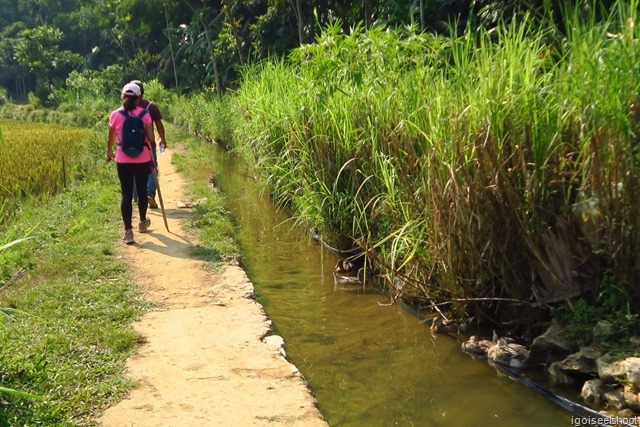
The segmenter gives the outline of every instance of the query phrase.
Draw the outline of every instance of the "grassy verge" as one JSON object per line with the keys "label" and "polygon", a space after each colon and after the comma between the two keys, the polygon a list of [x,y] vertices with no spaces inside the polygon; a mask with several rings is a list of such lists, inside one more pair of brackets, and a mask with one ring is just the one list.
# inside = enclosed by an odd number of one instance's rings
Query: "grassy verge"
{"label": "grassy verge", "polygon": [[72,186],[58,196],[24,208],[10,227],[14,234],[35,236],[0,253],[0,262],[5,268],[18,267],[27,273],[20,280],[8,280],[0,290],[0,305],[11,309],[0,321],[0,385],[39,396],[39,400],[0,392],[0,421],[6,425],[89,425],[91,418],[102,405],[120,399],[131,385],[122,376],[126,359],[140,339],[129,326],[145,307],[125,263],[115,252],[120,220],[117,213],[118,191],[114,171],[104,170],[97,181],[80,183]]}
{"label": "grassy verge", "polygon": [[[130,324],[150,307],[141,297],[126,262],[117,254],[121,227],[118,207],[119,189],[114,167],[97,161],[91,180],[75,182],[55,196],[41,197],[37,202],[26,200],[10,222],[3,225],[3,232],[15,237],[32,237],[0,250],[0,268],[11,278],[0,281],[0,426],[24,426],[28,425],[65,426],[93,425],[95,417],[104,406],[120,400],[133,385],[124,378],[125,361],[136,349],[142,338],[135,333]],[[198,207],[192,229],[202,229],[201,244],[193,253],[210,262],[213,269],[238,255],[232,237],[233,228],[224,207],[222,198],[203,185],[195,185],[192,189],[193,194],[205,196],[209,199]],[[197,165],[188,153],[182,156],[182,164]]]}
{"label": "grassy verge", "polygon": [[188,224],[190,231],[198,233],[200,245],[193,249],[193,254],[205,260],[210,269],[217,271],[223,262],[237,262],[240,256],[238,246],[234,239],[234,224],[225,202],[224,195],[207,185],[214,168],[212,163],[214,146],[199,139],[186,137],[185,133],[181,132],[180,136],[173,134],[171,139],[184,141],[187,149],[183,152],[174,154],[173,159],[177,170],[193,183],[187,189],[194,200],[201,201],[195,208],[195,215],[192,222]]}

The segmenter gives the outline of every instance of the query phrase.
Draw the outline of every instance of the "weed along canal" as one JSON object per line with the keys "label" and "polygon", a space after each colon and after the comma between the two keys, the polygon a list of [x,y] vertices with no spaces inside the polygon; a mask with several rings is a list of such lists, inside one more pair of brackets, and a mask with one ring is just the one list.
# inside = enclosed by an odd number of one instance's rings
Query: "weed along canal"
{"label": "weed along canal", "polygon": [[[268,197],[261,196],[253,179],[244,173],[238,160],[227,155],[214,145],[210,145],[212,170],[202,172],[203,181],[213,175],[216,186],[223,192],[239,229],[237,237],[242,248],[243,266],[254,284],[257,298],[272,321],[274,332],[285,339],[287,358],[298,367],[308,382],[328,423],[333,426],[571,426],[571,414],[523,385],[499,373],[484,360],[476,360],[461,351],[459,342],[446,335],[432,335],[428,326],[397,305],[388,305],[390,299],[374,289],[357,286],[348,289],[335,287],[333,273],[336,258],[300,230],[294,228],[284,215],[276,210]],[[182,133],[181,138],[193,138]]]}

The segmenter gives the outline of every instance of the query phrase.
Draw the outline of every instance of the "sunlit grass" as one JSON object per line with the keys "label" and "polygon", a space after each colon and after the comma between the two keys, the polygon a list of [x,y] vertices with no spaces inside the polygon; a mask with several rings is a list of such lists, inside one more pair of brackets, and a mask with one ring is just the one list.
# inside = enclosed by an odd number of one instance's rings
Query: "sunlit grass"
{"label": "sunlit grass", "polygon": [[7,216],[19,201],[31,196],[54,194],[74,179],[87,176],[88,171],[87,160],[93,153],[88,146],[88,139],[94,135],[92,130],[57,125],[9,120],[0,120],[0,127],[3,137],[0,141],[0,200],[3,200],[3,211]]}

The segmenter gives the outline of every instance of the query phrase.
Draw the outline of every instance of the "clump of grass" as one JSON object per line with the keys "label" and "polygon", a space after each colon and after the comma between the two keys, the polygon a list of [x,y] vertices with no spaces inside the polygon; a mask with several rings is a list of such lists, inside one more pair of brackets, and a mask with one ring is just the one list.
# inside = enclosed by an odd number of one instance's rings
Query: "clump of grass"
{"label": "clump of grass", "polygon": [[229,213],[225,206],[224,199],[219,192],[214,192],[204,184],[195,184],[189,187],[190,195],[201,202],[195,207],[191,227],[197,230],[201,245],[194,249],[194,254],[204,258],[207,262],[225,263],[238,261],[239,257],[238,249],[234,239],[235,229]]}
{"label": "clump of grass", "polygon": [[[619,304],[604,296],[603,301],[589,301],[583,298],[578,299],[572,306],[561,306],[552,310],[552,318],[563,325],[568,342],[573,345],[580,346],[591,344],[599,346],[618,353],[634,353],[636,350],[630,341],[631,337],[636,336],[640,331],[638,324],[638,315],[630,312],[628,304]],[[608,287],[607,292],[612,291]]]}
{"label": "clump of grass", "polygon": [[162,106],[166,109],[167,117],[175,124],[192,133],[196,133],[211,140],[224,147],[229,147],[233,145],[234,124],[237,122],[235,112],[231,111],[228,103],[222,102],[215,94],[205,91],[188,97],[174,98],[169,102]]}

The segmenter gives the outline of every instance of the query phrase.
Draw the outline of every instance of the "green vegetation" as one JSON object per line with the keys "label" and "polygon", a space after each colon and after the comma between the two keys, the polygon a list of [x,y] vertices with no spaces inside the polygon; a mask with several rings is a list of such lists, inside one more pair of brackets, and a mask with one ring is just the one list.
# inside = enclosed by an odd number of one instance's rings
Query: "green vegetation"
{"label": "green vegetation", "polygon": [[[473,2],[479,8],[453,16],[447,2],[435,2],[434,21],[418,23],[416,13],[389,7],[389,2],[367,2],[372,14],[340,2],[314,2],[313,16],[289,14],[288,6],[302,2],[235,2],[218,10],[198,4],[166,2],[154,11],[136,2],[82,6],[73,20],[87,37],[84,66],[68,74],[63,84],[58,69],[41,68],[26,72],[38,59],[10,55],[14,48],[49,29],[33,24],[44,20],[29,16],[32,25],[3,26],[0,82],[14,82],[27,106],[4,105],[3,115],[59,123],[104,127],[107,113],[118,104],[120,84],[136,77],[145,81],[146,97],[159,103],[167,118],[191,131],[213,139],[244,158],[278,205],[293,213],[295,222],[337,245],[360,247],[394,296],[430,309],[435,306],[482,321],[520,320],[523,325],[549,318],[548,306],[561,306],[551,314],[565,322],[575,343],[598,339],[615,347],[637,332],[632,325],[640,308],[640,227],[638,128],[640,124],[640,65],[637,0],[613,2],[581,2],[572,9],[552,2],[530,4],[532,13],[495,1]],[[210,197],[199,208],[198,226],[214,231],[194,253],[214,263],[238,256],[229,235],[232,226],[216,222],[226,214],[221,201]],[[74,20],[89,11],[105,18],[94,26],[102,31],[115,27],[130,50],[106,42],[89,55],[87,48],[99,40],[89,22]],[[25,248],[62,232],[33,227],[9,231],[8,240],[38,234]],[[206,169],[207,152],[190,145],[191,160],[177,157],[181,170]],[[36,265],[26,253],[10,251],[2,268],[4,280],[17,271],[5,265]],[[103,143],[79,149],[100,160]],[[593,336],[598,319],[612,324]],[[193,188],[194,196],[208,194],[207,187]],[[276,28],[282,29],[277,43],[269,41]],[[85,179],[86,162],[74,174]],[[17,196],[30,198],[34,189],[27,188]],[[178,94],[203,87],[207,89],[187,96]],[[13,204],[2,204],[2,213],[12,212]],[[292,34],[292,21],[302,25]],[[126,57],[112,60],[121,49]],[[150,42],[167,39],[169,46]],[[460,20],[442,25],[451,16]],[[41,106],[58,106],[55,112]]]}
{"label": "green vegetation", "polygon": [[[137,0],[110,2],[90,2],[78,0],[0,0],[0,86],[8,89],[10,98],[22,102],[33,96],[46,106],[59,106],[61,93],[68,89],[66,80],[70,73],[91,81],[102,70],[114,76],[112,89],[131,79],[151,80],[156,78],[180,92],[189,92],[210,86],[219,94],[235,84],[239,71],[244,65],[275,55],[285,55],[291,48],[313,41],[316,33],[329,22],[341,20],[345,32],[362,20],[367,25],[405,25],[413,21],[419,22],[423,30],[449,31],[453,26],[447,21],[457,20],[460,28],[472,21],[485,22],[484,16],[496,17],[515,13],[518,8],[502,6],[499,0],[483,1],[484,5],[454,4],[447,0],[413,3],[394,0],[369,0],[365,2],[345,2],[341,0],[300,0],[290,1],[244,0],[209,2],[189,0],[165,0],[156,3]],[[536,0],[530,7],[539,8],[543,0]]]}
{"label": "green vegetation", "polygon": [[640,325],[638,312],[632,310],[632,302],[627,296],[625,291],[617,286],[615,280],[606,273],[600,285],[601,290],[597,300],[597,305],[581,297],[571,305],[563,305],[551,310],[554,319],[565,325],[566,336],[569,343],[578,346],[583,346],[589,344],[596,344],[609,349],[616,353],[630,355],[635,354],[637,350],[629,341],[630,337],[640,336]]}
{"label": "green vegetation", "polygon": [[[385,284],[395,296],[426,306],[437,304],[453,312],[511,321],[514,315],[528,322],[547,317],[546,304],[562,304],[584,291],[589,305],[603,307],[602,294],[630,301],[629,313],[637,313],[640,295],[633,285],[638,280],[637,150],[638,100],[637,3],[618,2],[610,15],[600,9],[578,8],[565,11],[560,23],[524,14],[490,28],[448,37],[418,31],[417,26],[395,27],[356,25],[346,34],[342,21],[327,25],[314,43],[293,50],[286,59],[276,58],[244,66],[236,89],[221,96],[215,87],[187,97],[166,90],[159,80],[146,81],[146,97],[159,103],[168,119],[192,132],[206,136],[244,156],[276,203],[292,212],[297,223],[342,246],[359,246],[385,279]],[[124,68],[114,64],[101,71],[73,71],[56,96],[60,108],[52,113],[32,105],[27,114],[31,119],[90,125],[106,121],[106,112],[117,105],[117,81]],[[603,271],[614,285],[602,285]],[[4,116],[16,114],[12,106],[6,106]],[[215,250],[202,255],[212,259],[219,258]],[[627,310],[618,303],[607,306]]]}
{"label": "green vegetation", "polygon": [[139,338],[129,326],[144,308],[125,264],[115,253],[116,233],[120,222],[117,213],[118,195],[114,173],[104,170],[97,174],[96,181],[72,184],[55,198],[42,200],[36,204],[25,202],[20,212],[2,229],[13,235],[33,235],[33,238],[12,246],[0,253],[0,266],[3,272],[0,289],[0,305],[11,308],[10,316],[0,316],[0,385],[41,397],[36,399],[14,394],[0,394],[0,411],[6,425],[85,425],[99,406],[122,397],[130,385],[122,376],[126,357],[134,350]]}
{"label": "green vegetation", "polygon": [[[348,236],[388,278],[386,285],[398,296],[425,304],[448,302],[452,310],[483,313],[497,320],[533,320],[547,315],[531,303],[549,304],[563,302],[585,290],[596,296],[588,304],[604,307],[603,294],[615,297],[607,308],[637,313],[640,308],[638,246],[639,212],[637,130],[640,125],[639,72],[637,2],[619,2],[617,11],[604,20],[569,10],[564,27],[572,30],[565,36],[551,24],[541,28],[528,19],[451,38],[416,33],[413,28],[398,30],[358,27],[346,36],[338,25],[328,27],[315,43],[294,50],[287,60],[267,61],[245,68],[239,89],[219,99],[201,94],[169,106],[172,117],[193,131],[227,142],[255,168],[277,203],[292,210],[297,222],[326,236]],[[602,284],[603,271],[615,286]]]}
{"label": "green vegetation", "polygon": [[212,270],[218,271],[222,262],[236,262],[240,259],[239,249],[233,237],[235,232],[233,221],[225,203],[224,195],[204,183],[210,181],[213,170],[211,150],[216,148],[193,139],[186,138],[186,150],[182,153],[174,153],[173,158],[177,170],[191,181],[196,183],[189,186],[190,197],[197,202],[194,211],[194,218],[190,225],[192,231],[197,231],[201,244],[193,249],[194,256],[204,259]]}
{"label": "green vegetation", "polygon": [[[104,405],[120,400],[132,385],[124,376],[125,361],[142,339],[131,328],[132,322],[147,309],[125,261],[116,252],[121,225],[118,207],[119,189],[113,164],[104,163],[103,149],[95,148],[93,172],[84,179],[71,181],[53,197],[40,197],[27,193],[21,200],[19,210],[0,227],[3,237],[0,246],[0,426],[29,425],[64,426],[94,425],[93,418]],[[195,220],[198,227],[208,226],[197,250],[213,267],[238,256],[230,236],[234,228],[225,212],[222,197],[209,190],[208,201],[199,207]],[[14,124],[3,129],[4,138],[11,140],[19,128]],[[105,147],[103,134],[88,142],[88,146]],[[39,124],[36,129],[54,134],[60,127]],[[187,154],[183,161],[192,162]],[[80,141],[67,141],[72,146]],[[206,187],[199,190],[204,195]],[[171,138],[179,139],[171,132]]]}
{"label": "green vegetation", "polygon": [[[91,2],[80,0],[0,0],[0,103],[5,88],[8,99],[20,102],[36,100],[47,107],[58,107],[64,100],[70,77],[84,79],[90,84],[104,72],[112,77],[110,90],[102,95],[116,94],[122,84],[133,79],[146,81],[156,79],[179,93],[193,93],[208,87],[220,95],[230,88],[236,88],[243,67],[269,58],[285,56],[294,48],[313,42],[327,25],[334,25],[347,35],[358,25],[368,29],[378,27],[402,28],[413,25],[415,32],[449,36],[467,31],[473,33],[479,28],[493,29],[501,22],[519,22],[529,13],[537,22],[560,19],[562,10],[572,3],[584,13],[605,14],[615,1],[579,0],[572,2],[561,0],[506,1],[502,0],[439,0],[423,1],[376,0],[356,1],[334,0],[244,0],[207,2],[192,0],[164,0],[158,3],[138,0]],[[563,22],[555,22],[563,32]]]}
{"label": "green vegetation", "polygon": [[640,331],[638,324],[638,315],[623,311],[616,307],[612,308],[606,305],[600,306],[595,306],[580,298],[570,310],[567,306],[562,306],[553,312],[554,318],[565,325],[566,336],[569,343],[578,346],[583,346],[596,343],[600,346],[620,355],[633,355],[637,353],[637,348],[629,343],[629,337],[638,335]]}
{"label": "green vegetation", "polygon": [[0,199],[5,200],[5,214],[9,213],[17,203],[28,195],[41,195],[54,194],[72,180],[85,177],[90,169],[89,157],[96,150],[91,150],[89,139],[93,134],[91,130],[59,126],[54,126],[37,123],[26,124],[11,120],[0,120],[0,128],[4,136],[0,145]]}
{"label": "green vegetation", "polygon": [[[566,324],[570,340],[581,345],[596,340],[620,352],[637,329],[640,306],[640,179],[638,140],[640,121],[640,41],[637,2],[581,2],[571,10],[561,2],[471,2],[458,10],[449,1],[436,1],[410,9],[394,1],[361,2],[353,6],[341,1],[296,2],[225,1],[217,8],[190,1],[130,2],[9,2],[0,0],[0,106],[2,117],[29,122],[0,120],[0,425],[85,425],[100,405],[119,399],[130,385],[122,377],[124,362],[139,340],[129,325],[145,308],[125,264],[115,254],[118,188],[113,168],[103,163],[107,116],[119,103],[120,86],[133,78],[145,80],[145,97],[158,103],[166,117],[192,132],[207,136],[245,158],[275,202],[292,213],[298,225],[313,230],[336,246],[361,248],[394,297],[482,320],[519,320],[523,325],[552,316]],[[192,252],[214,269],[239,256],[223,197],[200,183],[190,190],[199,203],[192,229],[200,231],[201,244]],[[210,171],[207,147],[195,143],[175,160],[183,173]],[[68,125],[79,125],[97,130],[97,135]],[[35,122],[64,124],[52,128]],[[191,175],[201,183],[209,176]]]}

